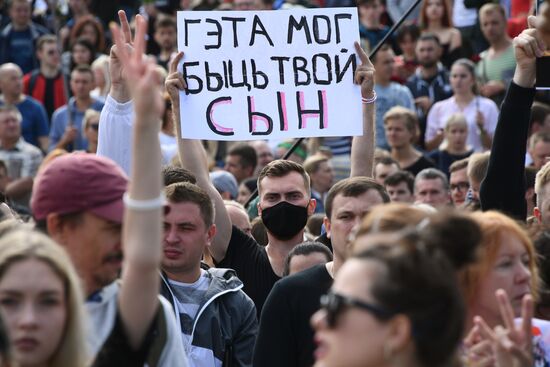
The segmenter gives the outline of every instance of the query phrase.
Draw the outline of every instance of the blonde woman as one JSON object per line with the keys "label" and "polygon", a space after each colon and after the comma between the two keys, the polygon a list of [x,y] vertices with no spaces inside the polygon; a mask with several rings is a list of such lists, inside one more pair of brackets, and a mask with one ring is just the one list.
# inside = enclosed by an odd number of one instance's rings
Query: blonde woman
{"label": "blonde woman", "polygon": [[7,233],[0,241],[0,310],[10,337],[13,364],[18,367],[35,366],[60,367],[68,366],[77,367],[87,366],[90,361],[85,347],[83,297],[78,276],[69,258],[63,249],[45,235],[28,229],[18,228]]}

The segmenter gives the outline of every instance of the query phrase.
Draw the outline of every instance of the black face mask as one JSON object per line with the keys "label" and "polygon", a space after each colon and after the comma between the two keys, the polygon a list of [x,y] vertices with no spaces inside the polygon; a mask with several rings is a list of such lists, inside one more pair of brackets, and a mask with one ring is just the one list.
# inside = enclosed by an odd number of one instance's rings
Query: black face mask
{"label": "black face mask", "polygon": [[283,201],[273,206],[262,210],[261,218],[268,231],[272,233],[276,238],[284,241],[292,238],[300,232],[305,227],[308,217],[307,206],[305,207],[297,206],[285,201]]}

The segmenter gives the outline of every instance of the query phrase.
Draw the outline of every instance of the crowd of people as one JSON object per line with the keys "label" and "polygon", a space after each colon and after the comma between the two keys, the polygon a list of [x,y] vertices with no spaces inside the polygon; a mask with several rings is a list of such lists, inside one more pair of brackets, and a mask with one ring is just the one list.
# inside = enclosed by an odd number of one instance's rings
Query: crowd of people
{"label": "crowd of people", "polygon": [[[550,366],[550,94],[535,89],[536,61],[550,46],[550,28],[544,15],[528,16],[534,6],[528,1],[495,2],[424,0],[370,59],[368,54],[388,33],[412,1],[348,0],[198,0],[194,1],[70,0],[66,4],[41,1],[11,0],[0,7],[0,366],[17,367],[37,366],[282,367],[450,366],[503,367]],[[177,49],[176,10],[272,10],[356,5],[360,22],[354,79],[362,95],[362,136],[309,138],[301,144],[273,139],[241,142],[203,141],[181,137],[187,123],[180,96],[188,84],[178,67],[186,56]]]}

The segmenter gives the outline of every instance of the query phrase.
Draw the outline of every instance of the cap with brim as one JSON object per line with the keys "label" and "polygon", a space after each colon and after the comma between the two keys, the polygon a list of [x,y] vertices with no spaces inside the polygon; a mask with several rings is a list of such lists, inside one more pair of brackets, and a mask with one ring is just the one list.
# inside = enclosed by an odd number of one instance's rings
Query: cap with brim
{"label": "cap with brim", "polygon": [[123,218],[123,195],[126,190],[128,181],[123,171],[110,159],[90,154],[78,153],[64,155],[55,159],[39,172],[35,180],[31,202],[31,209],[36,220],[44,220],[49,213],[66,214],[88,211],[102,218],[115,222],[121,223]]}

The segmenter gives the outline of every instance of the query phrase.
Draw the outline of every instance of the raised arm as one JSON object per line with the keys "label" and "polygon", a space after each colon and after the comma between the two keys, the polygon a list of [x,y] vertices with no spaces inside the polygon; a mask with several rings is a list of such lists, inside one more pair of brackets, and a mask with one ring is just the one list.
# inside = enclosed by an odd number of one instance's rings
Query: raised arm
{"label": "raised arm", "polygon": [[[363,130],[363,135],[354,137],[352,141],[351,154],[351,177],[360,176],[373,177],[373,165],[375,145],[375,106],[374,101],[366,104],[363,100],[362,106]],[[371,100],[374,98],[374,68],[367,55],[357,42],[355,43],[356,51],[361,60],[361,65],[357,68],[353,81],[361,86],[361,95],[364,100]]]}
{"label": "raised arm", "polygon": [[[546,47],[534,26],[536,21],[535,17],[529,17],[530,29],[524,30],[519,36],[514,39],[514,52],[517,63],[515,73],[502,106],[494,136],[486,179],[481,183],[480,198],[482,210],[499,210],[519,220],[525,221],[527,214],[525,196],[524,168],[530,111],[535,92],[534,88],[536,65],[536,57],[542,55]],[[506,177],[506,185],[502,184],[502,179]]]}
{"label": "raised arm", "polygon": [[[132,132],[133,116],[133,107],[129,90],[126,81],[126,72],[119,56],[119,48],[124,47],[128,50],[132,49],[134,42],[132,38],[129,24],[124,11],[120,10],[118,13],[122,31],[123,43],[118,45],[113,45],[110,51],[109,70],[111,81],[111,87],[104,107],[101,112],[98,136],[98,144],[97,155],[108,157],[114,161],[128,174],[130,174],[131,160],[131,148],[130,144]],[[138,15],[136,19],[142,16]]]}
{"label": "raised arm", "polygon": [[179,92],[186,88],[186,84],[181,73],[178,70],[178,65],[184,56],[181,51],[170,63],[170,68],[168,76],[165,83],[167,92],[169,93],[172,104],[174,123],[178,140],[178,147],[179,157],[183,167],[187,169],[194,174],[197,180],[197,185],[207,191],[215,207],[215,223],[217,228],[217,232],[210,248],[210,251],[215,261],[219,262],[224,259],[230,239],[232,230],[231,222],[222,199],[219,193],[211,183],[207,163],[207,157],[206,152],[202,144],[199,140],[183,139],[181,133],[180,106],[180,101]]}
{"label": "raised arm", "polygon": [[136,20],[136,39],[134,51],[125,48],[123,38],[117,26],[111,27],[115,41],[120,51],[118,55],[128,74],[128,81],[135,103],[135,116],[132,146],[133,162],[131,179],[125,202],[123,233],[124,259],[121,289],[118,300],[119,310],[131,347],[138,349],[156,314],[159,303],[158,296],[160,284],[158,272],[162,256],[162,221],[164,202],[161,198],[162,187],[161,170],[161,154],[158,136],[160,128],[158,117],[162,108],[162,100],[155,69],[155,64],[143,57],[145,46],[146,22],[139,16]]}

